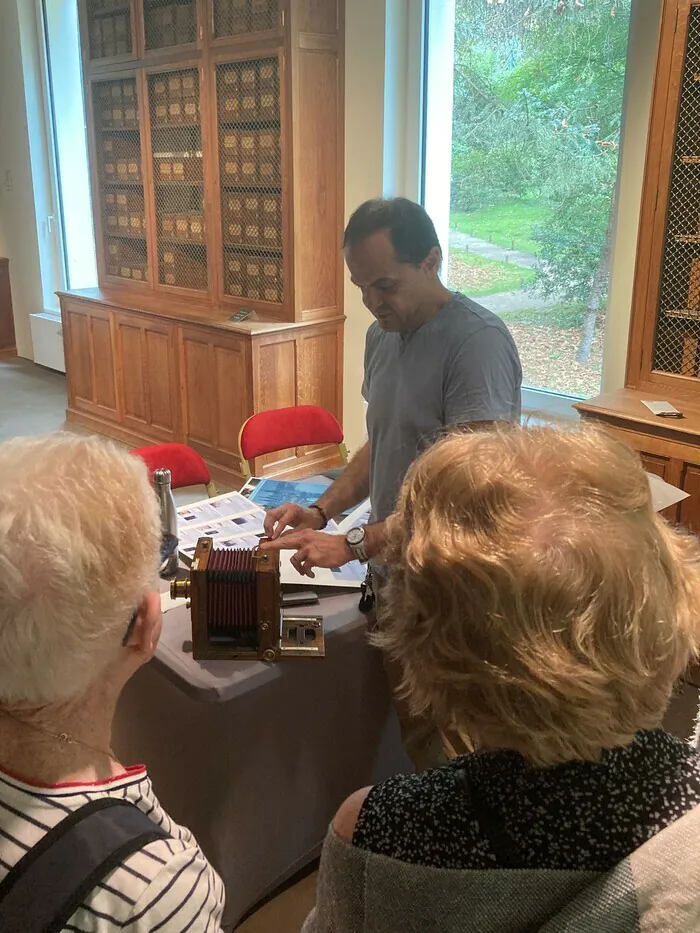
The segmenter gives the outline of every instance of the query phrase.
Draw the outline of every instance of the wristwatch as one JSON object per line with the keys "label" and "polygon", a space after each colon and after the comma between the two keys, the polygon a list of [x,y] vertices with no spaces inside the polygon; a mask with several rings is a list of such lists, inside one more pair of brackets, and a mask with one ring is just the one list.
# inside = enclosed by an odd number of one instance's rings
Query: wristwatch
{"label": "wristwatch", "polygon": [[346,542],[355,559],[363,563],[367,563],[369,559],[366,548],[366,534],[365,525],[351,529],[346,536]]}

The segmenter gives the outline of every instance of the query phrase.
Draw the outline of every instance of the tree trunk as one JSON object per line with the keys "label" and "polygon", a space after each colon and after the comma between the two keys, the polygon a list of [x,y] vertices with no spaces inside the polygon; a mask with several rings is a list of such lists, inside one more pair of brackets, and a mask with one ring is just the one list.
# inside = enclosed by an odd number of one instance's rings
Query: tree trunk
{"label": "tree trunk", "polygon": [[603,251],[594,277],[585,311],[582,332],[578,352],[578,363],[584,366],[588,362],[595,334],[596,325],[601,306],[607,289],[609,278],[612,253],[612,245],[614,221],[616,210],[615,201],[612,202]]}

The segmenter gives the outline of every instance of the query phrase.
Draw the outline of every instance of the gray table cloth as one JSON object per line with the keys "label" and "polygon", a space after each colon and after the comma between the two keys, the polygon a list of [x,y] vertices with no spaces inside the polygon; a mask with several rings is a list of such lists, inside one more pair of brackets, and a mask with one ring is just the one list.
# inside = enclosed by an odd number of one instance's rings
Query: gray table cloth
{"label": "gray table cloth", "polygon": [[225,882],[228,896],[223,928],[230,930],[253,905],[318,856],[330,820],[343,799],[358,788],[411,768],[401,748],[399,732],[378,653],[367,645],[365,620],[358,610],[358,594],[328,596],[309,612],[325,616],[327,658],[287,661],[270,666],[257,662],[195,662],[182,646],[191,639],[189,612],[182,606],[165,614],[163,635],[155,659],[126,686],[117,711],[114,734],[114,751],[124,763],[146,763],[158,798],[175,820],[188,826]]}

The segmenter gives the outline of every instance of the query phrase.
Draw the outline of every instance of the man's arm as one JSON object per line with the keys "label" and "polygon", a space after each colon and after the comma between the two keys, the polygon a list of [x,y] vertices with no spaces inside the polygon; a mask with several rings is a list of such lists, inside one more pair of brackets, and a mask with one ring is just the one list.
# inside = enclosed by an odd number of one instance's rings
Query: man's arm
{"label": "man's arm", "polygon": [[[304,509],[294,504],[287,504],[267,513],[265,525],[266,534],[272,539],[271,543],[263,544],[263,549],[296,550],[290,562],[299,573],[313,578],[313,567],[334,569],[353,560],[353,556],[343,536],[319,533],[321,522],[320,513],[314,509]],[[318,503],[330,519],[363,501],[369,495],[370,447],[367,442],[355,456],[341,476],[320,498]],[[383,549],[385,538],[385,521],[366,526],[365,548],[369,557],[378,556]],[[293,530],[284,532],[285,528],[290,526]]]}
{"label": "man's arm", "polygon": [[[353,458],[341,475],[320,498],[318,503],[330,520],[350,508],[361,503],[369,494],[370,454],[369,443],[366,443]],[[267,537],[274,540],[280,537],[287,527],[300,531],[304,529],[319,530],[323,522],[319,510],[306,508],[292,503],[286,503],[276,508],[269,510],[266,516],[264,526]]]}
{"label": "man's arm", "polygon": [[[262,550],[293,550],[297,552],[289,559],[295,569],[302,575],[314,578],[313,567],[332,569],[342,566],[355,559],[343,535],[329,534],[316,530],[306,528],[301,530],[297,529],[283,533],[275,540],[261,544]],[[366,526],[365,549],[369,558],[378,557],[383,549],[386,537],[386,521]]]}
{"label": "man's arm", "polygon": [[358,505],[366,499],[369,495],[370,461],[370,446],[368,441],[357,453],[340,476],[319,499],[318,503],[325,511],[329,519],[334,518],[354,506]]}

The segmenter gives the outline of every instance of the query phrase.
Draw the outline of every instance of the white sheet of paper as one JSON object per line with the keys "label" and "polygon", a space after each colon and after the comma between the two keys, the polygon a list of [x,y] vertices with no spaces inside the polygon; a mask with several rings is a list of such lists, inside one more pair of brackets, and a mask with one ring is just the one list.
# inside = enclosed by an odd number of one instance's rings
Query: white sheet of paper
{"label": "white sheet of paper", "polygon": [[679,410],[669,403],[665,401],[642,401],[642,404],[646,406],[654,415],[659,415],[663,413],[677,413]]}
{"label": "white sheet of paper", "polygon": [[331,587],[359,589],[366,576],[366,568],[357,561],[353,561],[341,568],[334,570],[323,568],[314,568],[314,578],[309,578],[298,573],[291,563],[291,558],[295,551],[280,551],[280,577],[282,584],[291,585],[303,585],[308,588],[325,587]]}
{"label": "white sheet of paper", "polygon": [[676,504],[689,497],[689,494],[666,482],[660,477],[654,474],[647,473],[652,499],[652,505],[655,511],[659,512]]}

